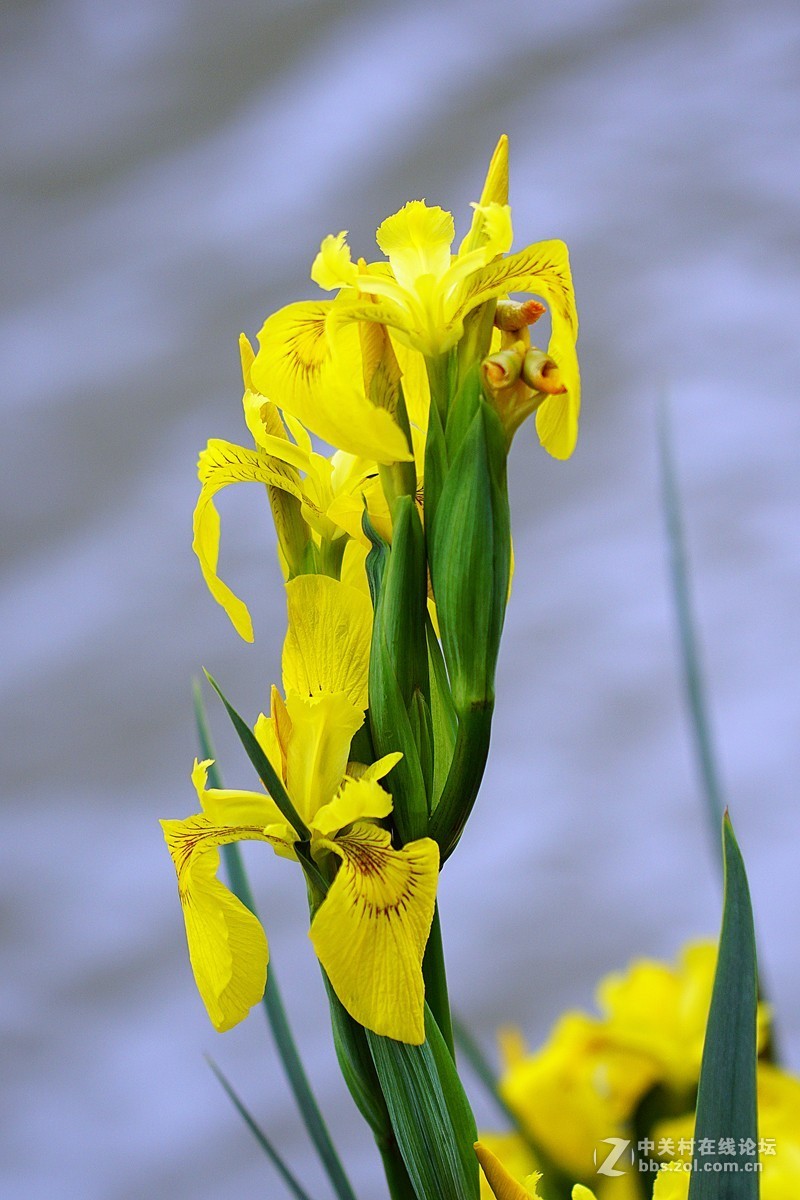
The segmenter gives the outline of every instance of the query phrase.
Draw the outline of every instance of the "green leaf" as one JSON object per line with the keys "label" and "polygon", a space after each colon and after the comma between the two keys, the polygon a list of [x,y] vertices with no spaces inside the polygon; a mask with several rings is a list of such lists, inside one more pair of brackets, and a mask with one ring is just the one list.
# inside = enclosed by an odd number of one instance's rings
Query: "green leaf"
{"label": "green leaf", "polygon": [[409,1045],[367,1032],[367,1038],[385,1098],[400,1152],[419,1200],[479,1200],[478,1166],[473,1147],[477,1134],[474,1118],[450,1052],[427,1006],[425,1017],[426,1041],[420,1046]]}
{"label": "green leaf", "polygon": [[[279,988],[274,965],[270,963],[263,1004],[267,1018],[285,1074],[306,1129],[339,1200],[356,1200],[309,1082],[290,1027]],[[221,847],[232,891],[254,915],[258,914],[238,845],[231,843]],[[195,681],[193,691],[194,709],[201,752],[204,758],[215,759],[215,754],[211,738],[199,683]],[[212,787],[220,788],[224,785],[215,762],[209,770],[209,782]]]}
{"label": "green leaf", "polygon": [[757,1144],[757,969],[753,917],[744,863],[727,813],[723,820],[723,850],[725,874],[724,908],[717,964],[701,1068],[694,1135],[696,1148],[703,1139],[710,1139],[716,1151],[720,1138],[735,1138],[736,1154],[730,1155],[712,1153],[699,1158],[700,1169],[691,1174],[688,1200],[759,1200],[759,1175],[751,1169],[757,1157],[741,1153],[740,1142],[750,1139]]}
{"label": "green leaf", "polygon": [[279,1153],[258,1125],[225,1076],[213,1060],[206,1055],[207,1062],[236,1109],[261,1147],[270,1159],[291,1193],[299,1200],[312,1200],[294,1175]]}
{"label": "green leaf", "polygon": [[711,734],[707,700],[701,668],[699,648],[691,602],[689,576],[682,519],[670,429],[667,403],[664,399],[658,407],[658,443],[663,509],[668,541],[670,576],[673,604],[678,633],[684,687],[703,795],[715,849],[718,845],[718,834],[725,807]]}

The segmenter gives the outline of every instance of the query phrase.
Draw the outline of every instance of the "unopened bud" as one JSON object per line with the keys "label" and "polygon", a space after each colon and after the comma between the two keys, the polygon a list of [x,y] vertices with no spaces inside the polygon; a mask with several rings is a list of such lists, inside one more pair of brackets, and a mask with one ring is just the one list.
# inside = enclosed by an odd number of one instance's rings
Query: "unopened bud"
{"label": "unopened bud", "polygon": [[501,300],[497,302],[494,321],[495,326],[505,332],[518,332],[536,322],[546,311],[546,307],[537,300],[531,299],[524,302],[518,302],[507,300]]}
{"label": "unopened bud", "polygon": [[494,392],[510,387],[518,380],[523,368],[523,355],[518,348],[508,348],[488,357],[482,362],[481,367],[485,383],[489,391]]}
{"label": "unopened bud", "polygon": [[555,361],[542,351],[536,348],[531,348],[525,356],[522,368],[522,378],[527,385],[534,390],[552,395],[565,393],[566,388],[562,381],[560,371]]}

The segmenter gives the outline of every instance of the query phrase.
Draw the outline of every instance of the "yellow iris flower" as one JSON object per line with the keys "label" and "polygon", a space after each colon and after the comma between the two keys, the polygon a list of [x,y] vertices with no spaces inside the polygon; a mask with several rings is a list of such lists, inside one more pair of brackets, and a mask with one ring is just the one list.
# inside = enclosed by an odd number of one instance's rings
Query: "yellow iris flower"
{"label": "yellow iris flower", "polygon": [[[368,665],[373,611],[368,596],[327,576],[299,576],[286,585],[289,615],[282,665],[285,700],[273,689],[270,717],[260,716],[255,732],[311,835],[311,853],[325,877],[333,877],[326,895],[313,915],[309,937],[337,995],[354,1020],[377,1033],[417,1045],[424,1041],[424,992],[422,960],[434,911],[439,861],[437,843],[425,837],[395,850],[389,831],[381,824],[391,813],[392,799],[379,783],[401,757],[394,753],[367,767],[348,763],[351,740],[362,724],[368,700]],[[161,822],[176,869],[190,955],[196,982],[213,1024],[221,1031],[237,1024],[264,993],[268,957],[267,944],[260,924],[216,878],[219,845],[249,839],[269,842],[282,857],[294,857],[295,834],[268,795],[206,788],[208,763],[197,763],[192,775],[203,812],[184,821]]]}
{"label": "yellow iris flower", "polygon": [[[362,546],[364,553],[348,560],[348,578],[355,582],[357,573],[363,574],[363,559],[370,546],[360,527],[365,504],[375,530],[388,541],[391,537],[391,516],[378,474],[378,462],[339,450],[330,457],[315,452],[309,434],[300,421],[287,412],[284,419],[292,436],[288,436],[277,407],[253,386],[250,371],[254,353],[242,334],[242,366],[245,385],[243,404],[246,422],[256,446],[252,450],[220,439],[211,439],[198,458],[198,472],[201,488],[193,518],[193,548],[208,588],[243,639],[251,643],[254,638],[252,620],[247,606],[218,575],[220,520],[213,499],[220,490],[233,483],[254,482],[265,484],[271,491],[294,497],[317,545],[324,540],[333,543],[350,537]],[[419,475],[424,457],[424,440],[415,427],[412,432]],[[280,545],[282,533],[280,518],[273,504]]]}
{"label": "yellow iris flower", "polygon": [[547,398],[537,412],[537,429],[544,447],[557,458],[568,458],[576,444],[580,401],[580,381],[575,347],[578,323],[567,248],[562,241],[548,240],[509,255],[513,230],[507,199],[507,138],[502,138],[495,152],[480,201],[475,207],[471,229],[455,255],[451,253],[456,231],[451,213],[420,200],[411,201],[380,225],[376,241],[388,260],[367,265],[353,262],[345,232],[325,237],[311,270],[312,279],[325,290],[340,290],[336,302],[317,301],[290,305],[267,319],[259,335],[260,349],[253,365],[253,377],[261,391],[321,436],[354,453],[370,453],[379,463],[403,459],[398,428],[383,409],[371,406],[361,382],[358,322],[382,323],[416,357],[436,358],[454,346],[463,335],[465,318],[480,305],[515,291],[540,295],[550,306],[552,328],[548,352],[558,365],[565,392]]}

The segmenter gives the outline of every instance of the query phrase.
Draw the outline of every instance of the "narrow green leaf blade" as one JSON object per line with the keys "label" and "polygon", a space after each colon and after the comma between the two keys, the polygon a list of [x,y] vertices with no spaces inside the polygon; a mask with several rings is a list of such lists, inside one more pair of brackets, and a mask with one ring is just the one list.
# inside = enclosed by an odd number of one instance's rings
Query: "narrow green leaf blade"
{"label": "narrow green leaf blade", "polygon": [[725,807],[711,732],[706,694],[700,661],[700,655],[691,600],[689,575],[680,502],[666,399],[658,407],[658,446],[663,509],[667,535],[671,589],[679,642],[684,688],[704,801],[715,847]]}
{"label": "narrow green leaf blade", "polygon": [[[757,1160],[755,1154],[747,1154],[741,1147],[758,1142],[756,1076],[757,1046],[757,964],[752,910],[744,863],[727,813],[723,820],[723,849],[725,873],[725,896],[717,966],[706,1033],[699,1086],[695,1130],[696,1151],[705,1138],[714,1151],[699,1158],[699,1167],[690,1178],[689,1200],[759,1200],[759,1175],[752,1169]],[[717,1153],[720,1139],[735,1139],[735,1155]]]}
{"label": "narrow green leaf blade", "polygon": [[254,1119],[223,1073],[210,1057],[206,1056],[208,1064],[241,1117],[284,1181],[288,1190],[298,1200],[311,1200],[309,1195]]}
{"label": "narrow green leaf blade", "polygon": [[479,1200],[478,1166],[473,1147],[477,1134],[475,1121],[450,1052],[427,1006],[425,1017],[426,1041],[422,1046],[412,1046],[367,1032],[367,1038],[384,1094],[400,1152],[419,1200]]}

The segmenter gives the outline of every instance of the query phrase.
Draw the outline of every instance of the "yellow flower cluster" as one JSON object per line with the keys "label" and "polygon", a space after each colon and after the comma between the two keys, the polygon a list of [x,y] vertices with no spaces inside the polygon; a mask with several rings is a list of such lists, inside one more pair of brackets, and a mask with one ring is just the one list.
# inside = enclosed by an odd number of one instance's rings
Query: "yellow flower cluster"
{"label": "yellow flower cluster", "polygon": [[[379,756],[368,724],[374,613],[365,561],[376,537],[389,547],[396,533],[397,499],[412,499],[418,526],[425,516],[426,447],[434,382],[476,371],[491,350],[534,352],[549,368],[507,387],[490,372],[478,405],[493,404],[510,443],[522,409],[536,413],[540,438],[549,452],[564,459],[575,447],[579,406],[576,312],[566,247],[558,241],[543,242],[512,254],[506,138],[500,140],[468,232],[455,254],[453,217],[419,199],[383,221],[376,236],[385,261],[353,262],[343,233],[324,238],[311,277],[336,298],[291,304],[267,318],[260,332],[257,354],[242,334],[243,413],[253,446],[212,439],[199,457],[200,496],[193,516],[193,546],[208,588],[244,640],[255,637],[250,611],[219,575],[220,521],[214,498],[232,482],[264,484],[275,523],[289,613],[283,653],[283,693],[272,687],[268,714],[259,715],[253,731],[298,819],[289,823],[279,795],[208,787],[209,761],[195,763],[192,776],[201,811],[187,819],[162,822],[176,870],[192,968],[211,1021],[221,1031],[241,1021],[264,992],[268,952],[261,924],[217,878],[220,845],[247,839],[267,842],[280,857],[299,860],[321,885],[311,897],[311,941],[332,987],[347,1012],[365,1028],[412,1044],[424,1041],[423,957],[434,911],[441,848],[432,835],[400,839],[387,777],[402,778],[411,743],[383,737]],[[532,349],[528,326],[546,310],[540,303],[513,304],[508,292],[536,293],[550,306],[551,332],[547,352]],[[432,728],[428,703],[411,691],[402,719],[410,730]],[[450,585],[445,550],[436,561],[443,590]],[[441,754],[434,781],[441,790],[450,765]],[[508,577],[501,553],[497,572],[505,604]],[[421,638],[425,641],[425,562],[423,550]],[[463,653],[455,633],[444,647],[445,657]],[[312,435],[330,444],[334,453],[321,453]],[[454,775],[449,804],[460,791]]]}
{"label": "yellow flower cluster", "polygon": [[[503,1030],[500,1040],[504,1063],[500,1087],[504,1099],[526,1133],[484,1134],[481,1140],[513,1181],[522,1181],[535,1169],[544,1167],[562,1183],[565,1200],[575,1179],[582,1181],[571,1191],[575,1200],[631,1200],[642,1195],[638,1168],[626,1156],[616,1165],[625,1169],[607,1176],[596,1171],[616,1139],[635,1150],[640,1141],[661,1169],[653,1172],[653,1200],[686,1200],[691,1173],[682,1166],[692,1153],[693,1113],[716,962],[716,947],[711,942],[686,945],[675,964],[647,960],[634,962],[626,972],[606,977],[597,989],[598,1016],[576,1011],[563,1015],[540,1050],[530,1054],[516,1030]],[[758,1062],[759,1128],[763,1136],[760,1179],[762,1200],[793,1200],[800,1192],[800,1081],[766,1061]],[[759,1006],[759,1042],[763,1048],[768,1036],[769,1013]],[[486,1177],[484,1200],[500,1194]]]}

